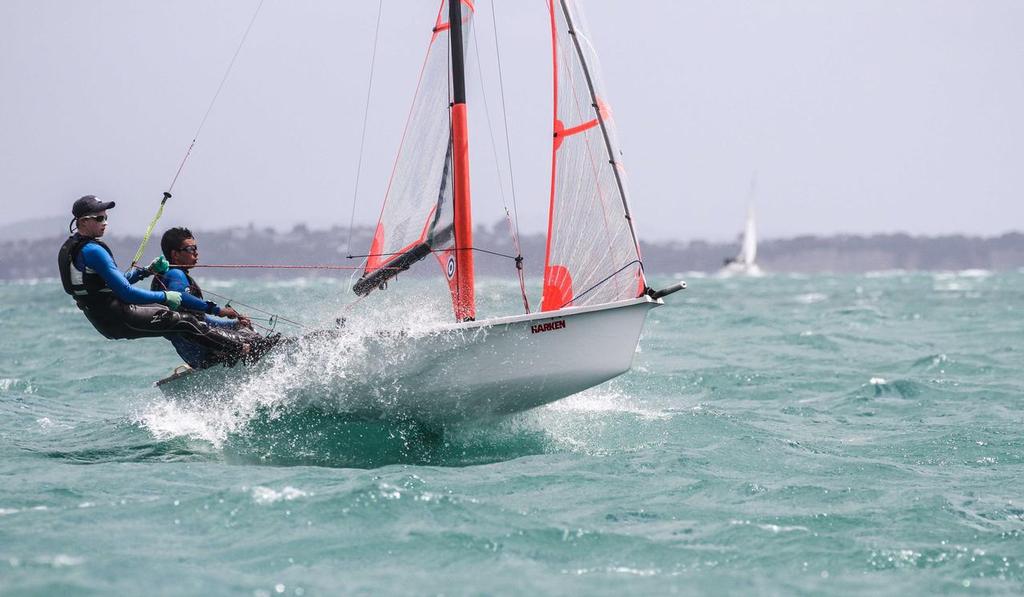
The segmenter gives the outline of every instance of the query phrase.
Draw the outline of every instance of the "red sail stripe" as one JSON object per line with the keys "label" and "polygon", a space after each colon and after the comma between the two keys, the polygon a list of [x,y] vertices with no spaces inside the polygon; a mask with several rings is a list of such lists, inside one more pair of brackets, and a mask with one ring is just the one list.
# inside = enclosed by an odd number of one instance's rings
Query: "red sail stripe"
{"label": "red sail stripe", "polygon": [[561,120],[556,118],[554,125],[554,149],[556,150],[560,148],[564,138],[570,136],[586,131],[598,125],[598,121],[596,118],[576,126],[568,128],[565,128],[564,124]]}
{"label": "red sail stripe", "polygon": [[545,271],[541,310],[546,311],[556,310],[567,305],[574,297],[572,287],[573,283],[571,275],[566,267],[561,265],[547,266]]}
{"label": "red sail stripe", "polygon": [[375,270],[381,265],[383,261],[380,255],[383,251],[384,241],[384,231],[382,221],[378,222],[367,259],[365,270],[367,272]]}
{"label": "red sail stripe", "polygon": [[[546,290],[549,279],[549,273],[551,269],[551,242],[555,217],[555,192],[557,161],[557,149],[562,143],[556,135],[553,139],[551,158],[551,175],[549,205],[548,224],[545,252],[544,286]],[[552,83],[553,99],[553,127],[556,132],[559,123],[558,116],[558,46],[555,13],[554,0],[548,0],[551,31],[553,85]],[[546,299],[547,293],[542,290],[542,311],[557,309],[559,306],[550,306],[554,299]]]}

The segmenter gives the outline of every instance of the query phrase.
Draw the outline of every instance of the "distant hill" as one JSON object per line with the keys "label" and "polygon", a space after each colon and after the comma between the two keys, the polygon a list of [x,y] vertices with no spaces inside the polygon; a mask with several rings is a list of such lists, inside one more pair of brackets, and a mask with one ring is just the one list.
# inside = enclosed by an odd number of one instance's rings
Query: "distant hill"
{"label": "distant hill", "polygon": [[7,241],[21,241],[51,238],[66,231],[72,216],[59,215],[35,218],[0,225],[0,239]]}
{"label": "distant hill", "polygon": [[[970,237],[957,235],[933,237],[915,237],[904,234],[857,236],[848,235],[829,237],[803,236],[789,239],[765,240],[759,243],[757,261],[766,272],[814,273],[818,272],[855,273],[886,270],[937,271],[980,269],[999,271],[1014,270],[1024,267],[1024,234],[1014,232],[991,238]],[[717,271],[722,265],[723,258],[735,255],[739,244],[693,242],[676,244],[651,244],[644,254],[645,264],[649,270],[659,272],[695,270],[708,272]]]}
{"label": "distant hill", "polygon": [[[992,238],[958,236],[916,237],[902,234],[824,237],[804,236],[790,239],[766,240],[759,244],[758,261],[767,272],[825,272],[848,273],[885,270],[958,270],[969,269],[1012,270],[1024,267],[1024,233],[1010,233]],[[301,225],[287,232],[250,227],[198,233],[202,262],[217,264],[310,264],[359,265],[359,256],[370,244],[370,228],[356,228],[350,244],[357,258],[349,259],[348,229],[310,230]],[[714,243],[698,241],[646,243],[641,246],[647,271],[654,274],[673,274],[688,271],[714,272],[721,267],[724,258],[735,255],[738,246],[733,243]],[[65,236],[57,232],[34,238],[13,232],[0,238],[0,279],[56,277],[56,253]],[[476,246],[505,256],[477,253],[477,270],[484,275],[514,272],[514,250],[504,225],[478,228],[474,233]],[[310,270],[214,269],[202,271],[202,277],[285,276],[317,274],[348,277],[345,273]],[[543,266],[544,238],[540,235],[526,235],[520,240],[528,276],[539,276]],[[122,266],[127,266],[140,241],[140,237],[114,237],[106,239]],[[158,254],[159,239],[154,237],[147,252],[147,261]],[[57,220],[42,219],[34,222],[52,232]],[[431,270],[422,266],[402,275],[417,275]]]}

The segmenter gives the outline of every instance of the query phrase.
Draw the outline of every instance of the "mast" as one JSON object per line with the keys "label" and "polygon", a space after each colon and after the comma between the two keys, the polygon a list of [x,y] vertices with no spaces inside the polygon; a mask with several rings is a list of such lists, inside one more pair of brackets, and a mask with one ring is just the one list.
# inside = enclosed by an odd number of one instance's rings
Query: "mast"
{"label": "mast", "polygon": [[455,243],[454,255],[456,292],[454,309],[457,321],[475,320],[475,300],[471,202],[469,166],[468,130],[466,99],[461,0],[449,0],[449,23],[453,101],[450,109],[453,152],[453,180]]}

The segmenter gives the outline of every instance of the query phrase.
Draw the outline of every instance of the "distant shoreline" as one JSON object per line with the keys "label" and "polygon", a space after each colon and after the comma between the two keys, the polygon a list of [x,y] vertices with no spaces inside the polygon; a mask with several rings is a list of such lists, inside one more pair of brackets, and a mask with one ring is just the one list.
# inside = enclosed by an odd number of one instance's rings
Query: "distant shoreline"
{"label": "distant shoreline", "polygon": [[[791,273],[858,273],[889,270],[936,271],[978,269],[1006,271],[1024,268],[1024,233],[1014,232],[995,237],[954,236],[916,237],[905,234],[847,235],[826,237],[804,236],[760,242],[757,261],[766,272]],[[285,232],[250,227],[198,232],[203,263],[225,264],[314,264],[359,265],[360,258],[348,258],[348,229],[339,227],[325,230],[310,230],[302,225]],[[640,243],[647,272],[666,275],[689,271],[716,272],[725,259],[738,253],[738,243],[711,242],[696,240],[687,242],[662,242]],[[25,240],[0,240],[0,280],[44,278],[56,276],[55,255],[65,235]],[[475,246],[504,255],[515,254],[506,229],[481,227],[474,232]],[[533,233],[519,239],[528,276],[540,276],[544,258],[544,237]],[[203,277],[287,277],[316,274],[317,270],[210,270],[203,270]],[[140,243],[140,236],[115,236],[106,239],[121,266],[126,266]],[[476,259],[478,271],[485,276],[514,272],[511,259],[480,253]],[[357,228],[352,234],[352,252],[358,256],[370,244],[370,228]],[[159,253],[159,238],[153,238],[147,252],[147,261]],[[411,269],[408,276],[430,271],[429,265]]]}

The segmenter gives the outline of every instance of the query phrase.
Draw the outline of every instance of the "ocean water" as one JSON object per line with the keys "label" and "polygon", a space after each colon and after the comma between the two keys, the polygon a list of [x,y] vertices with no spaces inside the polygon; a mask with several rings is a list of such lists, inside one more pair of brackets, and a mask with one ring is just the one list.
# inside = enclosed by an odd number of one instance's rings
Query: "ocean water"
{"label": "ocean water", "polygon": [[[358,363],[327,346],[307,361],[276,369],[274,379],[191,402],[166,400],[151,384],[178,364],[165,340],[105,341],[96,334],[53,280],[0,283],[0,594],[332,595],[341,594],[786,594],[843,595],[1022,594],[1024,582],[1024,273],[883,273],[860,276],[785,276],[726,280],[689,276],[690,288],[650,314],[631,373],[545,408],[502,420],[437,429],[406,421],[353,422],[332,408],[349,397],[303,399],[323,368],[340,377]],[[400,280],[382,297],[344,308],[350,296],[345,280],[209,281],[209,289],[310,325],[344,315],[348,325],[371,327],[397,317],[412,327],[446,319],[447,307],[413,280]],[[481,313],[515,310],[517,286],[486,280],[480,290]]]}

